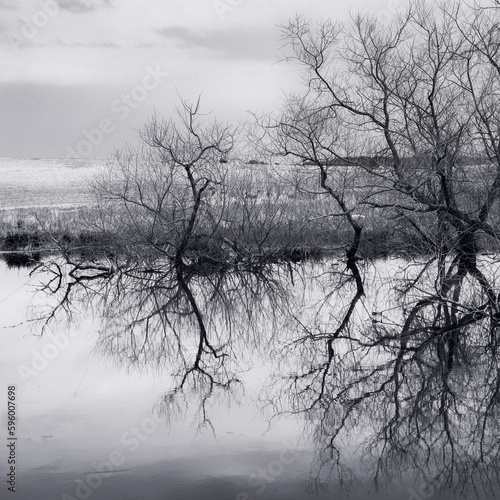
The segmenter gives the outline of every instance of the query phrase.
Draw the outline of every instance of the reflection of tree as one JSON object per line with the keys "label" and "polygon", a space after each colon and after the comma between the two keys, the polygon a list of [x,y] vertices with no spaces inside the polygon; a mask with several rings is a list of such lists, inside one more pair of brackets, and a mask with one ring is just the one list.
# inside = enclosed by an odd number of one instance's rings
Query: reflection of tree
{"label": "reflection of tree", "polygon": [[[450,367],[447,335],[455,331],[441,314],[442,303],[423,309],[419,296],[434,286],[437,267],[422,263],[409,272],[405,260],[378,263],[378,282],[363,301],[368,310],[369,304],[377,310],[359,314],[349,330],[336,341],[333,358],[326,352],[318,355],[318,343],[324,343],[330,335],[321,325],[335,320],[349,302],[337,304],[332,300],[314,319],[298,317],[302,333],[283,349],[290,364],[302,365],[285,378],[285,385],[278,384],[280,397],[272,396],[273,403],[279,410],[303,414],[311,426],[317,445],[317,480],[320,484],[335,471],[341,481],[353,473],[362,458],[368,475],[381,487],[391,483],[407,485],[420,484],[452,488],[456,495],[463,489],[465,498],[472,498],[475,491],[495,494],[499,486],[499,460],[500,368],[496,341],[492,333],[496,333],[496,320],[490,316],[472,317],[482,304],[481,289],[470,278],[467,283],[467,300],[462,299],[460,334],[453,365]],[[494,273],[487,270],[492,261],[483,261],[484,274],[494,283]],[[403,339],[401,334],[406,329],[412,314],[411,328]],[[406,289],[410,281],[416,290],[409,294]],[[390,311],[391,295],[398,307]],[[309,287],[317,288],[311,281]]]}

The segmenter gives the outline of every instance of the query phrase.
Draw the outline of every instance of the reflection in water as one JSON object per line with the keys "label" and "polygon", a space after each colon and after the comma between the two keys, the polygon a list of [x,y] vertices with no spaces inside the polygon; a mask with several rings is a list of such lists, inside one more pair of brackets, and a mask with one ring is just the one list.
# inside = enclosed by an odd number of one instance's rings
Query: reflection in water
{"label": "reflection in water", "polygon": [[27,267],[25,268],[35,267],[40,260],[42,254],[38,253],[21,253],[23,252],[16,253],[12,252],[7,254],[3,255],[3,259],[6,263],[9,268],[14,268]]}
{"label": "reflection in water", "polygon": [[186,271],[180,280],[178,270],[165,263],[151,262],[143,266],[152,270],[127,268],[109,263],[92,264],[77,262],[66,264],[52,262],[39,268],[51,276],[43,288],[56,301],[40,316],[46,327],[64,314],[71,318],[84,306],[94,308],[101,319],[101,332],[97,346],[99,350],[125,366],[166,370],[174,377],[175,383],[156,408],[164,415],[170,417],[177,413],[186,393],[194,389],[200,396],[200,424],[210,424],[205,409],[206,401],[217,392],[240,392],[240,374],[250,370],[255,353],[265,354],[273,337],[284,330],[277,325],[285,318],[288,305],[286,289],[288,268],[274,267],[272,274],[262,266],[247,268],[238,267],[204,276]]}
{"label": "reflection in water", "polygon": [[[226,398],[237,400],[245,394],[241,380],[256,356],[275,361],[263,394],[276,415],[299,414],[316,448],[309,488],[312,493],[324,492],[328,487],[355,494],[357,484],[361,492],[392,489],[402,497],[428,498],[438,494],[467,498],[495,496],[498,486],[500,376],[496,335],[496,318],[484,313],[473,282],[461,283],[467,294],[469,311],[448,311],[446,302],[433,294],[436,268],[393,259],[365,265],[364,278],[370,289],[347,327],[330,340],[355,291],[355,284],[346,280],[340,262],[259,267],[235,267],[206,275],[185,273],[180,280],[175,268],[162,267],[162,273],[147,273],[123,266],[114,266],[112,262],[60,264],[53,262],[43,267],[53,276],[44,289],[57,297],[57,303],[42,319],[50,324],[63,311],[70,314],[84,304],[96,309],[103,319],[97,349],[128,367],[168,368],[175,381],[155,407],[160,417],[185,419],[195,403],[199,426],[208,426],[218,435],[209,418],[211,409]],[[484,266],[486,279],[494,279],[494,270],[485,261]],[[462,333],[455,346],[448,340],[459,327]]]}
{"label": "reflection in water", "polygon": [[[295,412],[302,412],[310,424],[318,448],[317,459],[318,479],[334,471],[340,480],[362,462],[364,475],[373,479],[375,489],[393,484],[420,485],[422,499],[440,492],[456,498],[495,497],[498,486],[500,376],[497,343],[497,320],[484,312],[480,297],[471,281],[463,284],[468,297],[459,306],[464,309],[452,319],[443,295],[429,301],[435,276],[433,270],[421,265],[409,270],[407,261],[389,261],[377,263],[367,271],[367,280],[376,280],[370,285],[375,295],[365,301],[366,309],[349,328],[335,339],[335,350],[329,357],[319,355],[313,344],[330,337],[322,327],[315,334],[311,326],[302,326],[304,332],[293,346],[299,346],[302,368],[289,376],[281,395]],[[315,321],[336,325],[338,316],[338,307],[320,309]],[[451,360],[450,336],[455,336],[458,345]],[[408,283],[419,284],[410,293],[407,288]],[[346,459],[345,449],[357,451]],[[490,263],[486,262],[484,267],[492,274]]]}

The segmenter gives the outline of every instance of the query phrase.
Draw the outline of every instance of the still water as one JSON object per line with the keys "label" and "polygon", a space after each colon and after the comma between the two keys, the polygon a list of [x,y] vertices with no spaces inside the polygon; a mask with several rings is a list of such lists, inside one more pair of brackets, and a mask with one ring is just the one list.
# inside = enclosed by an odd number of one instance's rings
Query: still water
{"label": "still water", "polygon": [[[254,360],[254,369],[244,375],[245,393],[232,400],[219,399],[209,405],[210,425],[200,425],[195,411],[159,417],[155,409],[162,395],[171,383],[168,367],[164,370],[128,369],[101,354],[96,347],[99,335],[99,319],[90,316],[75,318],[75,324],[64,323],[40,336],[40,327],[26,322],[33,309],[33,292],[41,276],[30,279],[28,270],[8,270],[0,261],[0,308],[2,321],[1,378],[5,393],[8,385],[16,385],[17,447],[17,492],[12,498],[48,500],[66,498],[87,498],[88,488],[79,486],[90,483],[92,499],[238,499],[249,498],[304,499],[310,486],[312,447],[303,436],[303,424],[300,418],[282,417],[269,426],[270,412],[263,411],[258,398],[262,384],[270,369],[265,363]],[[6,423],[6,410],[2,409],[3,431]],[[7,497],[6,484],[2,484],[2,498]]]}
{"label": "still water", "polygon": [[[167,356],[162,364],[146,362],[156,351],[133,350],[110,332],[122,314],[116,301],[107,302],[105,308],[117,308],[104,313],[91,299],[83,300],[42,332],[40,322],[27,321],[50,311],[51,296],[36,292],[49,276],[41,273],[31,276],[27,270],[9,269],[0,261],[1,364],[0,371],[5,401],[8,386],[15,386],[16,444],[16,493],[11,497],[4,479],[1,498],[25,500],[64,500],[85,498],[108,500],[190,500],[201,499],[234,500],[282,500],[378,498],[382,499],[477,498],[463,489],[463,480],[455,490],[439,489],[447,477],[469,473],[474,451],[463,430],[468,418],[464,409],[451,405],[445,415],[462,415],[456,422],[448,419],[448,425],[459,429],[452,460],[441,454],[439,434],[431,447],[424,450],[414,436],[425,435],[426,428],[383,427],[392,420],[385,413],[392,396],[389,389],[384,397],[373,399],[357,416],[338,423],[343,410],[329,394],[338,385],[349,384],[349,373],[331,371],[319,405],[316,391],[318,377],[307,378],[315,369],[320,376],[322,365],[315,365],[315,358],[323,359],[323,344],[305,347],[308,334],[296,335],[304,327],[325,329],[348,299],[349,293],[323,293],[332,285],[325,282],[321,266],[308,270],[316,276],[312,286],[305,275],[294,277],[296,291],[284,300],[293,304],[293,322],[290,316],[279,318],[275,303],[267,303],[262,297],[252,307],[253,315],[264,309],[274,310],[274,321],[264,314],[253,338],[240,326],[232,333],[239,339],[228,352],[239,360],[235,390],[209,390],[196,380],[173,398],[171,391],[179,376],[176,356]],[[365,299],[356,318],[359,325],[373,325],[373,312],[385,308],[387,325],[402,321],[397,307],[389,308],[397,260],[376,263],[365,270],[367,282],[379,283]],[[487,457],[488,463],[472,469],[471,480],[492,484],[491,469],[496,472],[495,458]],[[385,365],[384,355],[371,356],[361,353],[367,373]],[[432,406],[426,406],[416,421],[432,423]],[[385,435],[379,435],[372,446],[365,446],[366,438],[376,433],[381,420]],[[7,435],[7,408],[2,404],[2,434]],[[347,359],[355,354],[340,347],[336,360]],[[493,449],[499,434],[491,427],[488,445]],[[8,469],[6,446],[0,458],[3,471]],[[428,473],[419,469],[421,463],[430,464]],[[189,349],[179,349],[179,356],[189,355]],[[444,470],[435,480],[432,470]],[[427,378],[425,367],[421,367],[420,377]],[[223,321],[214,321],[217,328],[223,329]],[[491,492],[480,498],[497,498]],[[187,329],[180,334],[188,339]],[[463,400],[472,401],[470,393]],[[439,460],[447,465],[440,469]],[[429,386],[433,376],[429,371]]]}

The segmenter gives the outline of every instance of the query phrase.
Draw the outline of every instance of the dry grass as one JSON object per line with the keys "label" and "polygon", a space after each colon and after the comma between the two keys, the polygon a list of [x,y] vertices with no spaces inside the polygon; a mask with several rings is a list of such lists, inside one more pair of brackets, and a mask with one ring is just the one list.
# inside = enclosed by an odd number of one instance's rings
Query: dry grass
{"label": "dry grass", "polygon": [[[343,254],[352,240],[353,232],[336,203],[327,194],[319,194],[317,171],[313,168],[256,165],[251,167],[241,166],[228,169],[223,186],[218,186],[207,195],[206,206],[196,227],[194,239],[229,252],[239,252],[243,255],[265,255],[268,259],[291,261],[322,258],[327,255]],[[124,206],[115,205],[111,212],[104,206],[96,204],[88,207],[23,209],[0,210],[0,238],[2,250],[25,250],[31,245],[42,252],[62,246],[93,254],[114,245],[115,252],[126,251],[145,240],[160,246],[172,241],[171,235],[179,232],[171,214],[162,213],[163,223],[159,226],[152,222],[151,214],[136,212],[134,221]],[[370,259],[397,255],[412,256],[425,254],[430,251],[429,243],[404,218],[396,216],[394,210],[373,208],[367,201],[383,204],[395,202],[394,195],[366,172],[350,168],[339,168],[332,183],[334,188],[343,193],[345,204],[352,209],[352,214],[364,228],[359,253],[361,258]],[[412,218],[432,238],[438,238],[431,216],[415,213]],[[485,240],[483,251],[497,251],[497,241]],[[204,252],[203,248],[192,252]]]}

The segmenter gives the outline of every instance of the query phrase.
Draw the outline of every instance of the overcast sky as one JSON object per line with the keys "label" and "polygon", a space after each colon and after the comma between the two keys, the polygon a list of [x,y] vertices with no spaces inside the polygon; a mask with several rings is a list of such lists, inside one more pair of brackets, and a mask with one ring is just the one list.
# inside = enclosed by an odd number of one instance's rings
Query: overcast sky
{"label": "overcast sky", "polygon": [[0,156],[62,158],[71,156],[103,158],[124,143],[136,140],[137,130],[154,111],[166,116],[172,113],[179,98],[194,99],[201,93],[203,109],[221,120],[237,123],[248,118],[247,111],[269,111],[279,106],[284,94],[298,85],[299,77],[296,67],[278,62],[283,52],[280,47],[280,26],[297,12],[313,19],[344,19],[350,11],[367,10],[385,16],[393,14],[406,0],[356,0],[349,3],[339,0],[0,0]]}

